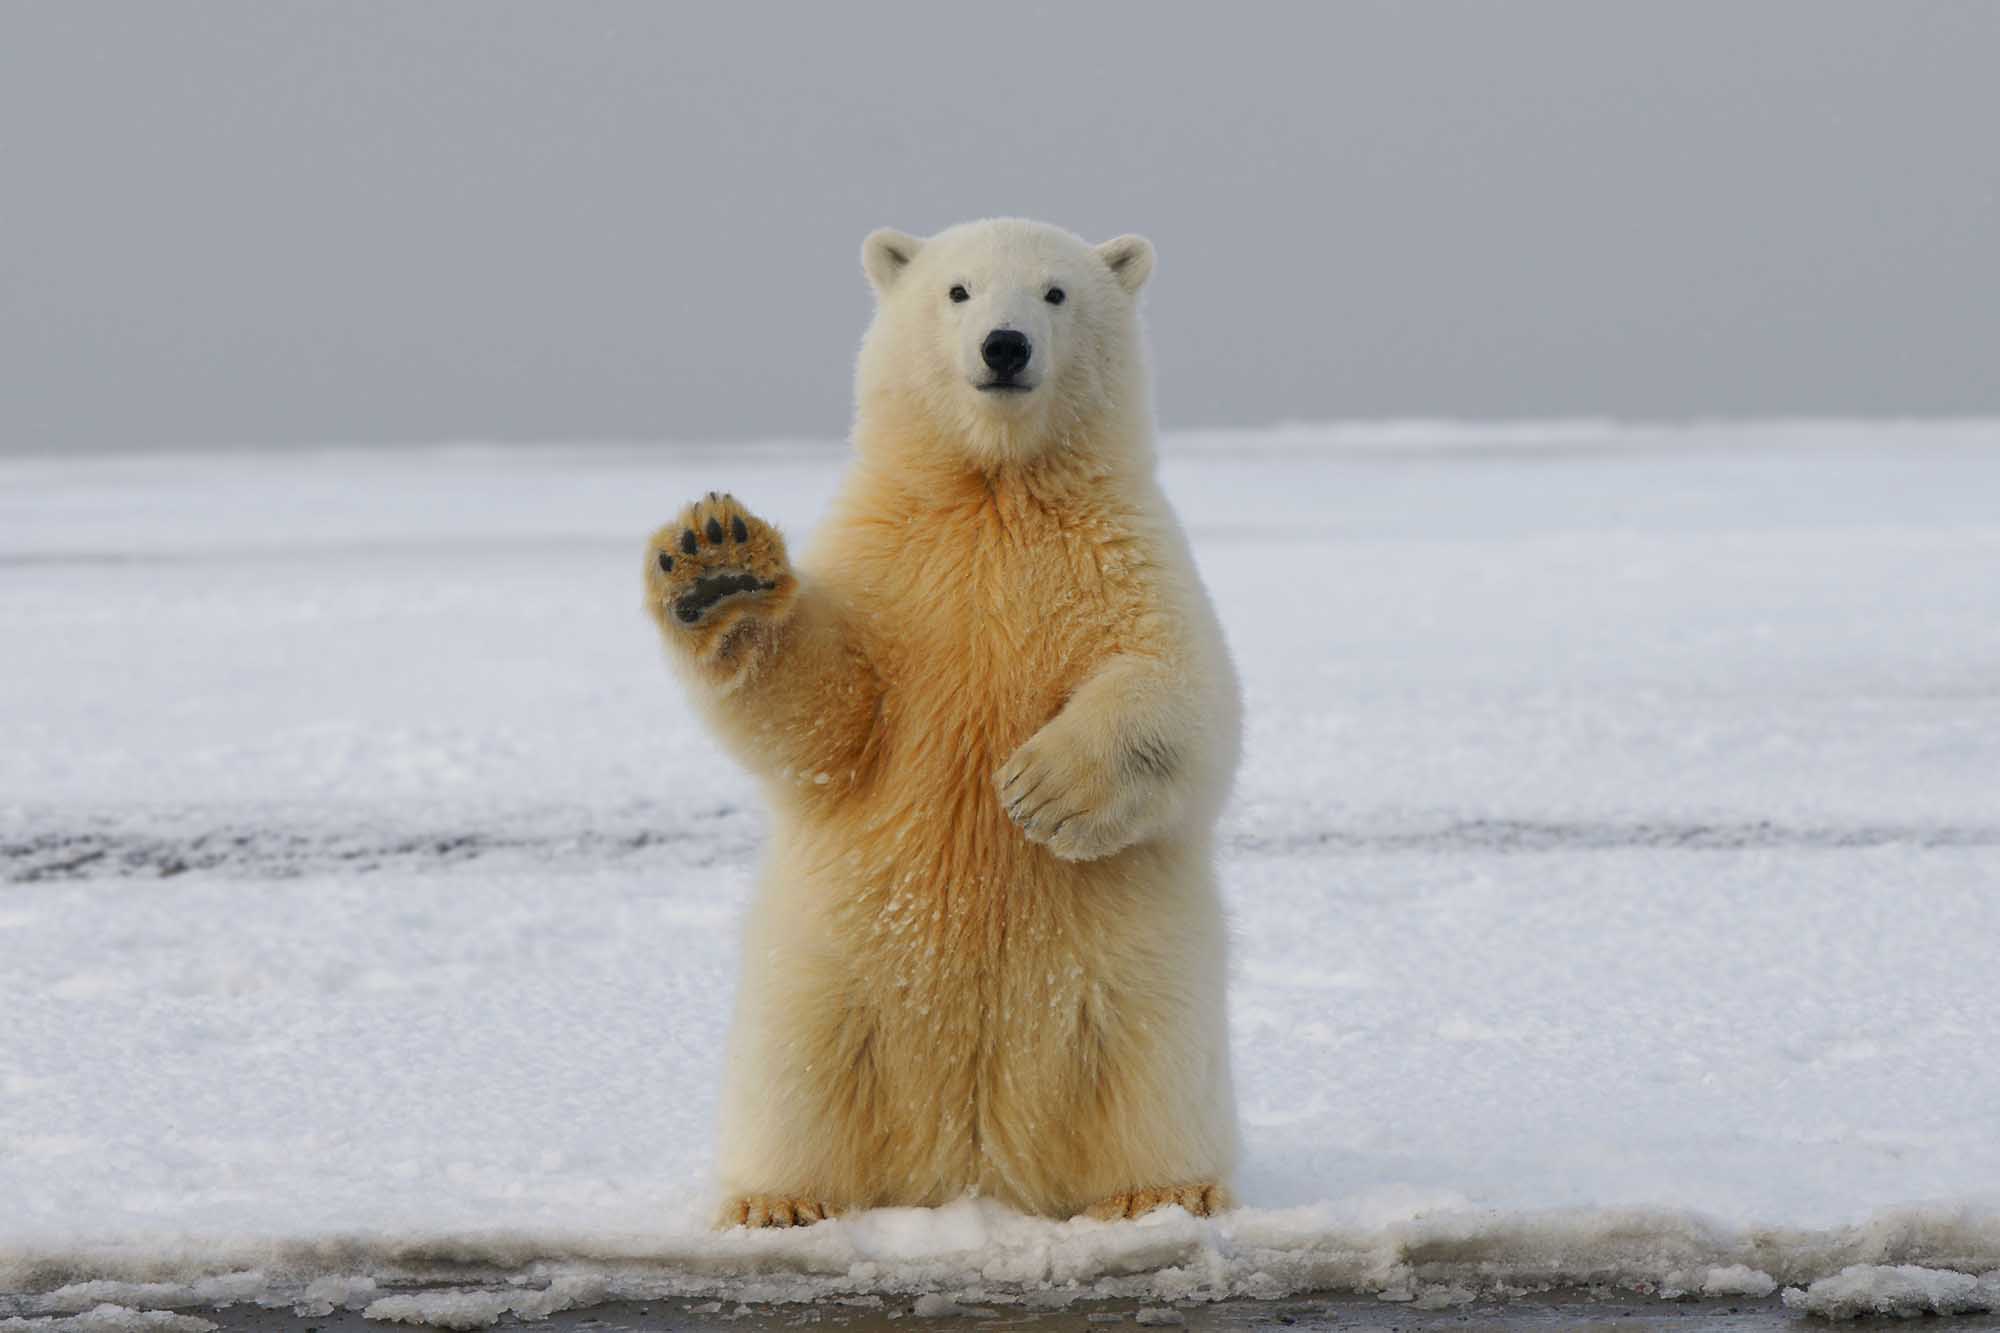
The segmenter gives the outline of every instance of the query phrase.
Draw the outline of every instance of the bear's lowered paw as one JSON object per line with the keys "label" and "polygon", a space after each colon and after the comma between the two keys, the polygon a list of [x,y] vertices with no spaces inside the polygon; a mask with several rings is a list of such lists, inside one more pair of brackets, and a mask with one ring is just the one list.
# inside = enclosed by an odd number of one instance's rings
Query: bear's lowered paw
{"label": "bear's lowered paw", "polygon": [[648,608],[671,638],[690,637],[699,653],[723,646],[731,630],[753,619],[775,619],[789,607],[796,585],[781,536],[775,530],[747,512],[732,496],[713,492],[686,507],[677,518],[655,534],[649,546],[646,569]]}
{"label": "bear's lowered paw", "polygon": [[1127,759],[1100,757],[1071,717],[1059,716],[1019,747],[993,778],[1003,808],[1027,838],[1064,860],[1086,861],[1110,856],[1136,842],[1146,802],[1159,799],[1166,775],[1135,767]]}
{"label": "bear's lowered paw", "polygon": [[1211,1216],[1227,1207],[1227,1198],[1220,1186],[1210,1183],[1199,1184],[1142,1189],[1112,1195],[1089,1206],[1081,1215],[1100,1220],[1113,1220],[1138,1217],[1157,1209],[1177,1204],[1194,1216]]}
{"label": "bear's lowered paw", "polygon": [[725,1205],[717,1221],[718,1229],[727,1229],[740,1226],[752,1228],[772,1228],[805,1226],[834,1217],[838,1210],[826,1201],[786,1195],[748,1195],[732,1199]]}

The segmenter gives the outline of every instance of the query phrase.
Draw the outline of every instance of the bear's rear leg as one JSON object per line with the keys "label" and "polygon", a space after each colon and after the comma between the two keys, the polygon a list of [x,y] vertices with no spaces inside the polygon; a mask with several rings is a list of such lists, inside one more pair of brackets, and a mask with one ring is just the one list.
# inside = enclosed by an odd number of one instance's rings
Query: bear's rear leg
{"label": "bear's rear leg", "polygon": [[1223,1188],[1213,1182],[1157,1187],[1122,1192],[1111,1195],[1087,1207],[1082,1215],[1098,1220],[1113,1220],[1138,1217],[1160,1208],[1178,1204],[1194,1216],[1210,1216],[1228,1207],[1228,1198]]}

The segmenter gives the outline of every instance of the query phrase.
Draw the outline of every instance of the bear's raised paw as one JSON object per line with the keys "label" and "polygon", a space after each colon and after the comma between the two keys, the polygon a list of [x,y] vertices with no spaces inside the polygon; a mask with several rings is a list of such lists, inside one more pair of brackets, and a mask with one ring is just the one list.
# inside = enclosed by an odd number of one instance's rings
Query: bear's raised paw
{"label": "bear's raised paw", "polygon": [[693,636],[698,649],[723,644],[729,630],[753,618],[774,618],[788,608],[796,583],[778,531],[748,513],[731,495],[714,492],[687,506],[677,518],[654,534],[647,556],[648,607],[672,639],[676,631]]}

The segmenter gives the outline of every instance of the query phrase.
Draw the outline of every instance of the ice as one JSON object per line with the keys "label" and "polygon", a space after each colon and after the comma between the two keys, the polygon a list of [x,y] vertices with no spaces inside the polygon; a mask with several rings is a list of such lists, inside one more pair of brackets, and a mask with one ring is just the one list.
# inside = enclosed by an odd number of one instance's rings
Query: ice
{"label": "ice", "polygon": [[219,1327],[214,1322],[193,1316],[179,1315],[164,1311],[142,1311],[106,1302],[82,1313],[61,1317],[22,1318],[16,1317],[0,1319],[0,1329],[10,1333],[212,1333]]}
{"label": "ice", "polygon": [[1928,1315],[1964,1315],[2000,1310],[2000,1270],[1980,1277],[1961,1272],[1910,1265],[1855,1265],[1816,1281],[1804,1290],[1789,1288],[1783,1293],[1786,1306],[1831,1319],[1879,1317],[1910,1318]]}
{"label": "ice", "polygon": [[686,708],[637,605],[640,541],[688,496],[723,485],[798,532],[827,499],[840,449],[568,447],[0,462],[0,1275],[0,1318],[74,1320],[107,1305],[154,1313],[248,1303],[421,1320],[528,1317],[547,1300],[944,1300],[967,1309],[1117,1299],[1154,1305],[1332,1289],[1429,1305],[1546,1286],[1847,1302],[1844,1271],[2000,1271],[2000,1064],[1988,1056],[2000,991],[2000,425],[1473,426],[1210,431],[1167,441],[1164,469],[1226,623],[1249,701],[1246,764],[1220,838],[1236,958],[1231,1015],[1245,1143],[1239,1212],[1111,1224],[1023,1219],[982,1200],[866,1214],[788,1234],[712,1234],[708,1158],[741,915],[764,825],[755,794]]}
{"label": "ice", "polygon": [[269,1283],[266,1273],[254,1270],[206,1273],[190,1282],[97,1279],[66,1284],[46,1293],[37,1302],[41,1310],[66,1314],[86,1311],[106,1305],[175,1308],[201,1306],[223,1306],[260,1299],[267,1291]]}
{"label": "ice", "polygon": [[510,1315],[522,1321],[539,1322],[560,1311],[601,1301],[607,1293],[607,1283],[595,1278],[573,1277],[559,1279],[540,1291],[501,1290],[497,1291],[444,1290],[383,1297],[367,1305],[362,1314],[369,1320],[406,1323],[462,1330],[489,1326]]}
{"label": "ice", "polygon": [[307,1284],[294,1306],[294,1312],[301,1315],[322,1316],[330,1314],[336,1309],[361,1309],[372,1303],[379,1295],[379,1285],[373,1278],[361,1275],[327,1275],[313,1280]]}

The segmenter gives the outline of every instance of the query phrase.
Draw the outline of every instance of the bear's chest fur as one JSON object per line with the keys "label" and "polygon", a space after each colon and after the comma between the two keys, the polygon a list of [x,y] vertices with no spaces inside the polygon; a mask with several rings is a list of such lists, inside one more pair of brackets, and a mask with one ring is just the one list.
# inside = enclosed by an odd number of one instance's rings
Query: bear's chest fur
{"label": "bear's chest fur", "polygon": [[998,765],[1058,711],[1073,691],[1123,645],[1154,599],[1138,525],[1105,497],[1084,493],[1049,497],[1022,490],[988,489],[911,511],[896,529],[876,529],[857,568],[856,603],[865,608],[862,627],[884,688],[883,739],[905,760],[922,757],[929,788],[974,786],[984,794]]}
{"label": "bear's chest fur", "polygon": [[1073,490],[1059,496],[981,486],[923,504],[902,493],[854,505],[823,536],[814,573],[838,587],[881,689],[872,772],[826,830],[826,857],[858,932],[892,953],[998,960],[1002,935],[1018,936],[1082,880],[1111,873],[1110,863],[1066,863],[1028,840],[1007,815],[993,778],[1016,749],[1056,715],[1083,681],[1130,642],[1141,619],[1158,611],[1157,569],[1142,516],[1113,491]]}

